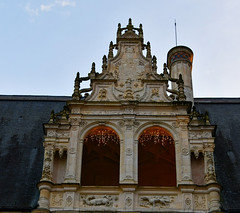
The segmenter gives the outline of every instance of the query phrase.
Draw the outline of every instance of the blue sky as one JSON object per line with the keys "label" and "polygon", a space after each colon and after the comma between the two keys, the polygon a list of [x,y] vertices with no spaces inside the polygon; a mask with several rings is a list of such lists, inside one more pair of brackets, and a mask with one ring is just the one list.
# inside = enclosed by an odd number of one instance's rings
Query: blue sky
{"label": "blue sky", "polygon": [[92,62],[96,63],[97,72],[101,72],[102,56],[108,53],[108,48],[110,41],[115,42],[118,22],[125,26],[131,16],[134,25],[138,26],[142,22],[145,42],[150,41],[152,52],[158,58],[158,72],[162,72],[162,64],[166,62],[167,52],[175,45],[174,34],[174,20],[177,19],[178,44],[190,47],[194,51],[193,76],[194,93],[195,97],[240,97],[240,70],[239,66],[240,28],[240,0],[170,0],[166,1],[158,0],[123,0],[119,1],[109,0],[13,0],[0,0],[0,94],[9,95],[72,95],[74,79],[77,72],[82,76],[86,76],[90,70]]}

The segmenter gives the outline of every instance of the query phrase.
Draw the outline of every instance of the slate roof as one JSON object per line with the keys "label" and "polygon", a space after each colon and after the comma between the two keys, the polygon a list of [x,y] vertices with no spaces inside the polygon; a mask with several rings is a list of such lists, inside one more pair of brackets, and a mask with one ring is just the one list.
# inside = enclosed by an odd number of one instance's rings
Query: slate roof
{"label": "slate roof", "polygon": [[44,134],[43,129],[43,123],[48,122],[52,108],[57,112],[61,110],[65,104],[67,97],[50,97],[22,96],[0,96],[0,174],[0,210],[30,210],[36,207],[39,195],[39,192],[36,186],[40,179],[42,170],[43,156],[43,138]]}
{"label": "slate roof", "polygon": [[[56,112],[61,111],[67,100],[71,100],[71,97],[39,96],[0,96],[0,169],[1,173],[0,178],[0,211],[6,210],[25,211],[29,211],[37,206],[39,192],[36,186],[40,179],[41,175],[43,159],[43,148],[42,144],[44,134],[42,124],[48,122],[50,117],[50,113],[52,109]],[[195,104],[198,110],[203,113],[208,110],[211,124],[217,125],[216,136],[215,159],[217,178],[222,187],[221,197],[223,210],[227,212],[240,212],[240,154],[240,98],[195,98]]]}
{"label": "slate roof", "polygon": [[195,99],[195,104],[198,110],[203,113],[208,110],[210,120],[212,125],[217,125],[216,133],[215,138],[215,150],[214,154],[215,158],[216,171],[218,183],[222,186],[222,190],[221,194],[222,204],[223,209],[228,212],[240,212],[240,98],[204,98],[200,99]]}

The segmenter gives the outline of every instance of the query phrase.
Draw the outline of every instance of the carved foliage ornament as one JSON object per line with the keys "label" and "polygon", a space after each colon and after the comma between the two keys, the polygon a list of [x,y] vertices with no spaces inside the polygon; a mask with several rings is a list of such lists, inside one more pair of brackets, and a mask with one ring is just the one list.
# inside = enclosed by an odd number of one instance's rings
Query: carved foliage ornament
{"label": "carved foliage ornament", "polygon": [[45,156],[42,175],[42,180],[45,180],[52,181],[52,176],[51,165],[53,156],[53,152],[52,148],[51,150],[47,150],[46,148],[45,152]]}
{"label": "carved foliage ornament", "polygon": [[205,180],[207,183],[212,182],[216,182],[216,177],[214,165],[213,156],[213,152],[207,151],[209,152],[205,152],[205,154],[207,165],[206,171]]}
{"label": "carved foliage ornament", "polygon": [[53,193],[51,197],[51,206],[56,207],[61,207],[63,202],[63,194],[61,193]]}
{"label": "carved foliage ornament", "polygon": [[194,208],[197,209],[206,209],[206,199],[205,195],[194,195]]}

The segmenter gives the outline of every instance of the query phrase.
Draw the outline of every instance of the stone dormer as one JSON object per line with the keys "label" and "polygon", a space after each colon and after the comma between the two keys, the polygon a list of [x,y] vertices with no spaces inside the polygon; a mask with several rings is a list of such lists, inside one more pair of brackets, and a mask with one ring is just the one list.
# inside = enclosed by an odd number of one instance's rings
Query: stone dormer
{"label": "stone dormer", "polygon": [[[144,45],[142,25],[136,28],[132,25],[131,18],[125,28],[118,25],[116,44],[110,43],[108,57],[103,57],[102,71],[97,73],[93,62],[89,75],[83,78],[77,72],[72,100],[67,101],[66,105],[62,111],[57,113],[52,112],[48,123],[44,125],[46,135],[44,139],[44,159],[42,177],[38,186],[40,191],[39,208],[33,211],[40,212],[61,212],[65,211],[78,212],[211,212],[219,211],[219,197],[220,187],[216,180],[213,150],[214,152],[214,134],[215,126],[211,125],[207,114],[203,115],[199,113],[192,106],[191,81],[192,51],[186,47],[175,47],[168,55],[168,64],[164,64],[162,73],[157,73],[157,58],[151,54],[150,42]],[[81,89],[80,84],[86,80],[90,80],[90,87]],[[116,55],[112,54],[114,49],[118,50]],[[172,88],[167,87],[172,81]],[[142,54],[146,49],[146,56]],[[187,81],[186,88],[183,81]],[[187,96],[184,91],[188,91]]]}

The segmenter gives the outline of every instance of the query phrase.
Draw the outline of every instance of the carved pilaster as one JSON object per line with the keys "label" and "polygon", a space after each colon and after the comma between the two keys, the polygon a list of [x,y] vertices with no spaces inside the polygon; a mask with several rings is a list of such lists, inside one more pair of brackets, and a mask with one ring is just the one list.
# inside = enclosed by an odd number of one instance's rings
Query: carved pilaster
{"label": "carved pilaster", "polygon": [[214,183],[216,182],[216,178],[214,162],[213,152],[209,151],[205,151],[204,153],[205,169],[205,181],[207,184],[210,183]]}
{"label": "carved pilaster", "polygon": [[129,183],[129,184],[133,184],[137,182],[137,170],[136,166],[137,158],[135,153],[137,152],[137,147],[133,140],[134,136],[134,128],[135,120],[134,115],[128,115],[124,116],[124,133],[125,137],[123,143],[121,144],[123,147],[123,153],[121,153],[122,163],[124,164],[120,165],[121,170],[120,175],[121,173],[121,178],[120,183],[124,184]]}
{"label": "carved pilaster", "polygon": [[187,128],[189,121],[189,119],[184,117],[179,117],[177,121],[179,129],[179,140],[181,148],[181,162],[182,160],[181,169],[181,182],[184,183],[192,183],[191,164],[191,159],[189,142],[188,137],[188,128]]}
{"label": "carved pilaster", "polygon": [[76,168],[77,164],[77,154],[79,139],[79,133],[80,123],[81,119],[72,117],[73,118],[70,118],[71,123],[70,134],[70,138],[68,150],[67,161],[66,171],[64,183],[74,183],[79,181],[79,178],[77,178],[77,174],[76,173],[78,169]]}
{"label": "carved pilaster", "polygon": [[53,178],[52,176],[53,172],[53,149],[55,148],[51,147],[45,147],[44,157],[43,170],[42,174],[41,181],[48,181],[52,182]]}

